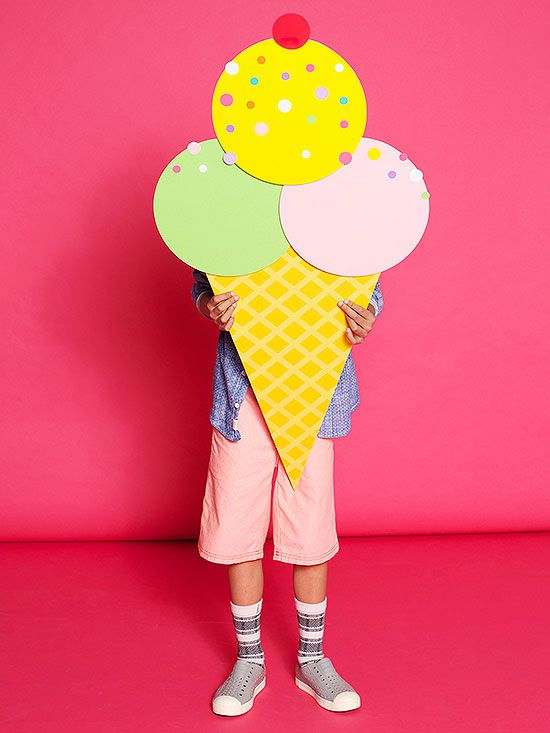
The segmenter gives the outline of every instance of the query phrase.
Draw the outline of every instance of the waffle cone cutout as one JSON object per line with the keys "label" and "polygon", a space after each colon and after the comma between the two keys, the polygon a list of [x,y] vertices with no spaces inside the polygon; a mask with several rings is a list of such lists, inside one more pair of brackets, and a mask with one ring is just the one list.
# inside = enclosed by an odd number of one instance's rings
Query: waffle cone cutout
{"label": "waffle cone cutout", "polygon": [[347,297],[366,308],[380,274],[357,277],[333,275],[316,268],[304,260],[291,247],[272,264],[252,274],[241,276],[219,276],[207,274],[215,294],[234,291],[239,297],[231,334],[256,397],[292,486],[296,489],[351,347],[345,336],[346,322],[337,302]]}

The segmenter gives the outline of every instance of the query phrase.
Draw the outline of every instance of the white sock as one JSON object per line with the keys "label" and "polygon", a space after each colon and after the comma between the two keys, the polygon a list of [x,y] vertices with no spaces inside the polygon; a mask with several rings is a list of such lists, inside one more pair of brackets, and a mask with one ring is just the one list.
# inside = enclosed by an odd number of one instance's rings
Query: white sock
{"label": "white sock", "polygon": [[260,621],[263,598],[259,602],[249,605],[241,606],[230,602],[233,619],[238,645],[237,658],[260,664],[264,664],[264,653],[260,639]]}
{"label": "white sock", "polygon": [[302,665],[307,662],[318,660],[323,658],[323,639],[325,616],[327,601],[326,597],[322,602],[311,604],[302,602],[295,598],[295,603],[297,612],[299,631],[298,663]]}

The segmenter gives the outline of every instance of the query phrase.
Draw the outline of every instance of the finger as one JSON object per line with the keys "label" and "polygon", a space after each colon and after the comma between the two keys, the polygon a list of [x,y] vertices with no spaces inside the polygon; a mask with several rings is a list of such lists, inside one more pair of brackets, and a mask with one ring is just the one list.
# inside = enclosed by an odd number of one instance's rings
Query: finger
{"label": "finger", "polygon": [[221,330],[228,331],[230,330],[234,323],[234,318],[232,315],[231,317],[221,328]]}
{"label": "finger", "polygon": [[349,299],[344,299],[344,303],[346,304],[360,315],[364,317],[365,317],[367,313],[367,309],[361,306],[353,301]]}
{"label": "finger", "polygon": [[352,345],[359,343],[359,339],[358,341],[349,327],[347,328],[346,329],[346,337],[349,343]]}
{"label": "finger", "polygon": [[368,334],[368,330],[362,327],[355,321],[350,317],[346,315],[346,321],[349,328],[356,337],[358,336],[364,339]]}
{"label": "finger", "polygon": [[338,304],[345,314],[351,318],[357,323],[364,327],[368,324],[367,318],[360,314],[350,306],[348,302],[344,301],[340,301]]}
{"label": "finger", "polygon": [[223,324],[227,322],[233,315],[236,307],[236,302],[227,308],[215,321],[219,324]]}
{"label": "finger", "polygon": [[217,319],[220,315],[224,313],[237,302],[238,296],[234,295],[229,298],[223,300],[213,307],[211,307],[210,313],[211,317]]}
{"label": "finger", "polygon": [[230,291],[226,292],[215,295],[211,298],[211,302],[216,305],[226,300],[234,297],[235,293],[233,291]]}

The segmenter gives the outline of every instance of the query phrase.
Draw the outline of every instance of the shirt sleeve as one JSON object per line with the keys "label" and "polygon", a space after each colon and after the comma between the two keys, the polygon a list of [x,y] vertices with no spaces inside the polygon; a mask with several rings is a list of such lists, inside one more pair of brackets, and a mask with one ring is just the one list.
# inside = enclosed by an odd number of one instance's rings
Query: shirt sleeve
{"label": "shirt sleeve", "polygon": [[204,293],[209,293],[211,297],[213,295],[213,291],[211,287],[206,274],[200,270],[194,269],[193,272],[194,281],[191,292],[192,297],[198,309],[198,298]]}
{"label": "shirt sleeve", "polygon": [[373,291],[369,304],[373,306],[375,313],[374,313],[377,318],[382,311],[384,305],[384,301],[379,281],[378,281]]}

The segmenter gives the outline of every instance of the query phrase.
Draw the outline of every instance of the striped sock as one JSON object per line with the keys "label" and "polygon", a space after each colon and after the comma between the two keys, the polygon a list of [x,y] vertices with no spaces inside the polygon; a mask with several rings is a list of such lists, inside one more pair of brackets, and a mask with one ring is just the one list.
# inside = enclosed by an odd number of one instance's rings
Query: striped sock
{"label": "striped sock", "polygon": [[299,631],[298,663],[302,665],[310,661],[314,661],[323,658],[323,639],[325,616],[327,601],[326,597],[322,602],[311,604],[302,602],[295,598],[298,621]]}
{"label": "striped sock", "polygon": [[262,598],[258,602],[250,605],[242,606],[230,602],[233,619],[238,645],[237,658],[264,665],[264,653],[260,639],[260,622],[262,603]]}

